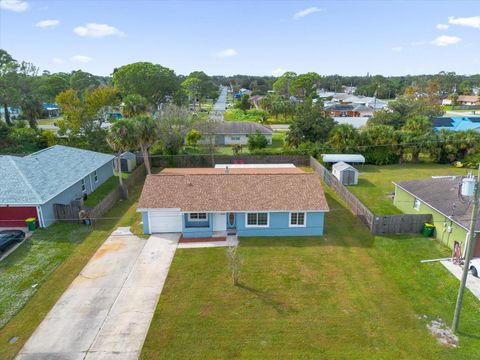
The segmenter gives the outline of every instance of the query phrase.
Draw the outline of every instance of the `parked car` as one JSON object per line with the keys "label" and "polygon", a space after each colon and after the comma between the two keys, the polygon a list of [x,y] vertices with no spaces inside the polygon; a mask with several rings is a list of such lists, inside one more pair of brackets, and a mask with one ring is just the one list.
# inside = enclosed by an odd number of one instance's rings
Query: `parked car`
{"label": "parked car", "polygon": [[472,275],[476,277],[478,277],[480,272],[480,258],[474,258],[470,261],[470,265],[469,269]]}
{"label": "parked car", "polygon": [[0,256],[7,249],[11,246],[17,243],[19,243],[25,239],[25,232],[24,232],[20,230],[2,230],[4,231],[0,231]]}

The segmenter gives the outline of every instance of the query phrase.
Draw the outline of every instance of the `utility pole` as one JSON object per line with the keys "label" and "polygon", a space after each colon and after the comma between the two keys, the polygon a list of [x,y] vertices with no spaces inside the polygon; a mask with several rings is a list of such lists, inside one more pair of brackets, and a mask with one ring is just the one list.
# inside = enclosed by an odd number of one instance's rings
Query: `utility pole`
{"label": "utility pole", "polygon": [[475,230],[478,213],[479,189],[479,179],[477,178],[474,186],[473,205],[472,216],[470,224],[470,229],[465,251],[464,265],[455,310],[452,326],[454,333],[457,333],[458,329],[462,304],[466,283],[467,278],[469,271],[469,267],[472,256],[473,250],[476,242],[475,239]]}

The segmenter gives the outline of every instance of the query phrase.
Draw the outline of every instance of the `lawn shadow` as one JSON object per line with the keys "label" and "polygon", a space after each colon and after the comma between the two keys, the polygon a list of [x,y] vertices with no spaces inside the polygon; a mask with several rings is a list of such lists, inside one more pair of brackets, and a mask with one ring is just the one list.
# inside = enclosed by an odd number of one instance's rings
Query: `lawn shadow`
{"label": "lawn shadow", "polygon": [[[373,188],[377,186],[372,183],[372,182],[364,178],[360,178],[358,181],[358,186],[364,188]],[[356,185],[352,186],[355,187],[355,186]]]}
{"label": "lawn shadow", "polygon": [[283,302],[273,299],[267,292],[253,288],[241,283],[240,282],[237,286],[240,288],[245,290],[251,293],[257,297],[266,305],[274,308],[276,312],[282,315],[299,313],[297,309]]}

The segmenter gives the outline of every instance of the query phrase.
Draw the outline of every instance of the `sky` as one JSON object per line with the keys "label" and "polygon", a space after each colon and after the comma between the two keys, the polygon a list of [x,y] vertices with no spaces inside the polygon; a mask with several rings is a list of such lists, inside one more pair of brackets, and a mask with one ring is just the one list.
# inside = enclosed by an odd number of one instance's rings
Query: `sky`
{"label": "sky", "polygon": [[90,0],[58,0],[52,1],[30,0],[0,0],[0,46],[18,60],[31,62],[41,69],[56,72],[81,69],[99,75],[110,75],[115,67],[139,61],[148,61],[171,68],[178,74],[186,74],[200,69],[211,75],[247,74],[252,75],[280,75],[287,70],[302,73],[313,71],[320,74],[361,75],[371,74],[396,75],[435,73],[442,71],[453,71],[459,74],[480,73],[480,1],[244,1]]}

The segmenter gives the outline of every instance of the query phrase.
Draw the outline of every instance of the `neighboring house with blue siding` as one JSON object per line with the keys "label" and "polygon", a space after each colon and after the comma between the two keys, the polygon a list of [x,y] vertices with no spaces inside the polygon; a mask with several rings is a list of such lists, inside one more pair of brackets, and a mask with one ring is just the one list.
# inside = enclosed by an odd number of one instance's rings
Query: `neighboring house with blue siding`
{"label": "neighboring house with blue siding", "polygon": [[256,134],[258,132],[266,137],[268,144],[272,144],[272,140],[273,130],[268,126],[254,122],[244,121],[219,121],[212,130],[206,128],[200,124],[197,129],[203,134],[203,136],[199,143],[209,144],[214,138],[215,145],[247,145],[249,136]]}
{"label": "neighboring house with blue siding", "polygon": [[183,238],[207,238],[222,237],[228,234],[236,234],[240,236],[321,236],[324,231],[324,215],[329,209],[319,178],[316,174],[303,173],[300,169],[256,168],[258,169],[238,170],[208,169],[204,171],[200,169],[193,169],[176,172],[173,168],[147,177],[137,209],[142,215],[145,233],[182,233]]}
{"label": "neighboring house with blue siding", "polygon": [[24,220],[29,217],[36,217],[39,226],[46,227],[56,221],[54,210],[54,204],[69,204],[74,200],[87,196],[113,175],[113,160],[115,156],[76,148],[57,145],[23,157],[11,156],[0,156],[0,173],[2,178],[0,186],[0,227],[17,227],[24,226]]}

